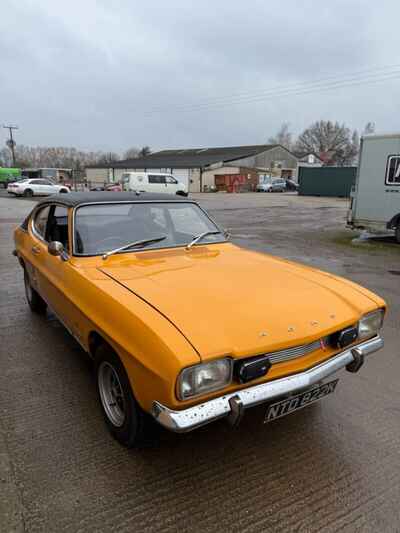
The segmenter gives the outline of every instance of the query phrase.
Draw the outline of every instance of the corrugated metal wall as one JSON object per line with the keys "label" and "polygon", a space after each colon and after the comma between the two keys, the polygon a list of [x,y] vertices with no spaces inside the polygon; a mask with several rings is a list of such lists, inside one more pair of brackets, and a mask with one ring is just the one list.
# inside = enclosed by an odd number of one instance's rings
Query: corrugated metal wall
{"label": "corrugated metal wall", "polygon": [[317,196],[338,197],[349,197],[352,186],[355,184],[357,167],[325,167],[315,168],[299,167],[299,195]]}

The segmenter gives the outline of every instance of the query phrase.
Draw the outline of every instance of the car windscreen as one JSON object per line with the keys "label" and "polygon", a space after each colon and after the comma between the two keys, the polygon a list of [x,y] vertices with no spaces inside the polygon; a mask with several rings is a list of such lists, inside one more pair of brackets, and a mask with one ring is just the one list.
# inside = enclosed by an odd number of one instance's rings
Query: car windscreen
{"label": "car windscreen", "polygon": [[[74,254],[79,255],[99,255],[137,241],[166,237],[161,241],[146,245],[143,249],[151,249],[184,246],[190,243],[194,237],[209,231],[218,231],[219,229],[196,204],[181,202],[157,202],[137,203],[124,202],[120,203],[96,204],[83,206],[76,208],[74,223]],[[219,233],[204,237],[198,244],[207,244],[226,241],[223,233]],[[132,248],[136,252],[142,248]]]}

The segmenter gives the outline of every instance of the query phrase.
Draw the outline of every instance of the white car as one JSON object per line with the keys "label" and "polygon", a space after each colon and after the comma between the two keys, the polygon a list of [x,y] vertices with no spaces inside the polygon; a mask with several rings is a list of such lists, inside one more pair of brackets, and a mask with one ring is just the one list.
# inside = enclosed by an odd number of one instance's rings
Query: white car
{"label": "white car", "polygon": [[44,179],[24,179],[12,183],[8,183],[7,192],[16,196],[32,197],[35,196],[46,196],[58,193],[67,193],[71,191],[67,186],[54,184],[50,180]]}
{"label": "white car", "polygon": [[123,191],[134,191],[156,193],[161,193],[174,194],[184,196],[188,196],[188,193],[186,185],[179,181],[171,174],[143,172],[126,172],[121,176],[122,187]]}

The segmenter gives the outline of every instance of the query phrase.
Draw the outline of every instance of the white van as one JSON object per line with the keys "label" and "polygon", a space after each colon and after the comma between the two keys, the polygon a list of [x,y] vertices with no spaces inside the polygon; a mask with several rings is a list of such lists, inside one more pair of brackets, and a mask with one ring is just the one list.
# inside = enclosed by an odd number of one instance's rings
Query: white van
{"label": "white van", "polygon": [[141,172],[127,172],[122,174],[121,178],[122,188],[123,191],[133,191],[157,193],[178,194],[176,195],[187,196],[188,193],[186,185],[178,181],[170,174],[151,172],[153,173]]}

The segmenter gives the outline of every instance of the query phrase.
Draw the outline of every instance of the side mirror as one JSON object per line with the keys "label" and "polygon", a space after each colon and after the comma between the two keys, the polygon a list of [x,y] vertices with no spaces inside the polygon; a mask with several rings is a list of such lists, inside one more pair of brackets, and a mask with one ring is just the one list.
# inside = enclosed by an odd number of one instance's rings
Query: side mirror
{"label": "side mirror", "polygon": [[64,251],[64,247],[62,243],[58,241],[51,241],[48,245],[48,253],[53,256],[60,256],[62,255]]}
{"label": "side mirror", "polygon": [[231,234],[228,229],[225,229],[223,233],[224,233],[225,238],[228,240],[231,238]]}

